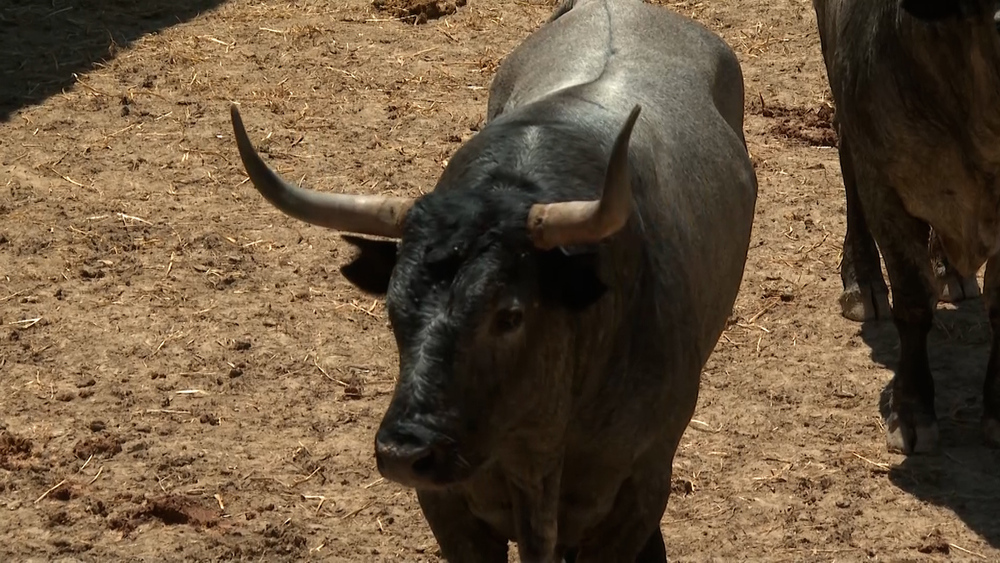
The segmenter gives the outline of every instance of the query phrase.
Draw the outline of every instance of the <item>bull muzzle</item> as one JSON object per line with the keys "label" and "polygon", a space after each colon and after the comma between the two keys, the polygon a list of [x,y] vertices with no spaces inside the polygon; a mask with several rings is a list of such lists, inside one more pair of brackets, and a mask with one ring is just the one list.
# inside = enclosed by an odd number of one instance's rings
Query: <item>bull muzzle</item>
{"label": "bull muzzle", "polygon": [[472,469],[459,453],[457,445],[454,441],[441,434],[414,424],[383,425],[377,433],[375,444],[375,454],[377,467],[381,475],[385,478],[405,486],[419,489],[438,488],[462,481],[470,475]]}

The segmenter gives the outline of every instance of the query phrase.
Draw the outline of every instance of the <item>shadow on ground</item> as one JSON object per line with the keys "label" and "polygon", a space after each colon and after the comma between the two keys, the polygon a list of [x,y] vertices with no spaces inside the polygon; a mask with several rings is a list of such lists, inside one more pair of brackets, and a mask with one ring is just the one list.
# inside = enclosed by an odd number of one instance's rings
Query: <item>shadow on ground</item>
{"label": "shadow on ground", "polygon": [[[976,299],[936,310],[934,326],[928,338],[930,364],[934,378],[942,449],[938,456],[910,456],[890,470],[889,477],[893,484],[923,501],[950,509],[992,546],[1000,547],[1000,473],[1000,453],[984,446],[979,424],[982,402],[982,387],[989,353],[990,329],[981,299]],[[871,347],[873,360],[895,371],[899,358],[898,336],[891,321],[865,323],[862,328],[862,339]],[[889,389],[889,384],[882,392],[880,410],[884,418]]]}
{"label": "shadow on ground", "polygon": [[121,50],[140,37],[188,20],[223,3],[226,0],[2,0],[0,4],[0,123],[5,122],[20,108],[39,103],[71,86],[75,81],[74,74],[88,72],[95,64],[111,59]]}

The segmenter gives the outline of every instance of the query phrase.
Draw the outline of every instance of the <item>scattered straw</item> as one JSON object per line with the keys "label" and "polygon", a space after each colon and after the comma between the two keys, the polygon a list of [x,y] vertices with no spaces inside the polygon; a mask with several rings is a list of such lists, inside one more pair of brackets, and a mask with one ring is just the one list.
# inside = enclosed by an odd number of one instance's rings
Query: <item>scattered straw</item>
{"label": "scattered straw", "polygon": [[695,419],[690,419],[689,426],[696,430],[713,433],[717,433],[721,431],[721,425],[718,429],[713,429],[710,425],[705,422]]}
{"label": "scattered straw", "polygon": [[103,466],[102,466],[88,484],[89,485],[91,485],[96,482],[103,472]]}
{"label": "scattered straw", "polygon": [[318,514],[325,502],[326,498],[322,495],[311,495],[302,494],[301,497],[305,500],[320,500],[315,510],[316,513]]}
{"label": "scattered straw", "polygon": [[292,483],[292,487],[308,481],[319,472],[322,468],[322,466],[317,466],[309,475],[303,478],[296,480]]}
{"label": "scattered straw", "polygon": [[861,460],[879,468],[883,470],[888,471],[890,466],[887,464],[871,460],[855,452],[851,452],[853,456],[854,456]]}
{"label": "scattered straw", "polygon": [[228,48],[235,46],[235,42],[226,43],[226,42],[211,36],[204,35],[202,36],[195,36],[199,39],[205,40],[219,44],[227,47]]}
{"label": "scattered straw", "polygon": [[361,512],[374,504],[374,499],[366,503],[360,507],[348,513],[341,518],[343,520],[357,516]]}
{"label": "scattered straw", "polygon": [[772,300],[756,313],[747,320],[747,324],[754,325],[759,318],[764,314],[772,309],[780,302],[780,298],[772,298]]}
{"label": "scattered straw", "polygon": [[952,548],[970,555],[977,557],[981,559],[987,559],[986,556],[959,546],[953,543],[948,543],[948,546]]}
{"label": "scattered straw", "polygon": [[36,504],[45,498],[51,493],[58,489],[68,481],[64,479],[58,483],[41,494],[33,503]]}
{"label": "scattered straw", "polygon": [[3,298],[0,298],[0,302],[4,302],[9,300],[24,293],[24,290],[22,290],[7,296]]}
{"label": "scattered straw", "polygon": [[80,183],[65,175],[61,174],[52,168],[49,168],[52,172],[56,174],[61,178],[70,183],[76,186],[88,189],[84,184]]}
{"label": "scattered straw", "polygon": [[373,312],[378,305],[378,301],[376,299],[370,307],[366,308],[361,306],[354,302],[347,303],[343,303],[335,307],[336,310],[344,306],[349,306],[375,319],[381,318]]}
{"label": "scattered straw", "polygon": [[150,222],[144,219],[135,216],[131,216],[121,212],[119,212],[115,215],[121,219],[122,219],[123,223],[129,221],[137,222],[147,224],[151,224]]}
{"label": "scattered straw", "polygon": [[685,517],[665,522],[662,524],[667,525],[688,521],[710,519],[729,511],[735,514],[736,508],[724,506],[718,510],[710,513]]}
{"label": "scattered straw", "polygon": [[109,95],[89,85],[81,79],[80,75],[76,73],[72,73],[72,75],[78,84],[84,88],[96,94],[103,96],[109,96]]}
{"label": "scattered straw", "polygon": [[349,387],[349,384],[333,377],[329,375],[327,371],[323,367],[319,365],[314,358],[314,365],[325,377],[331,381],[336,383],[344,387]]}
{"label": "scattered straw", "polygon": [[36,317],[38,318],[26,319],[17,321],[13,321],[7,324],[12,325],[24,325],[20,327],[25,329],[33,326],[39,322],[43,317]]}

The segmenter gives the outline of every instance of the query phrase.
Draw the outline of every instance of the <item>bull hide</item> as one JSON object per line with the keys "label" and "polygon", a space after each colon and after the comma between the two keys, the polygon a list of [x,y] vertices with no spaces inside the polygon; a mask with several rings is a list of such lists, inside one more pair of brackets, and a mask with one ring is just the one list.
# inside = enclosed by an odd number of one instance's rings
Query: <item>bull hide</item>
{"label": "bull hide", "polygon": [[[928,361],[927,338],[938,297],[951,301],[978,296],[976,272],[986,262],[984,290],[993,336],[983,395],[983,428],[987,442],[1000,446],[1000,309],[997,253],[1000,249],[1000,98],[1000,38],[996,32],[996,0],[814,0],[824,60],[836,107],[841,164],[846,190],[848,224],[844,242],[842,311],[846,317],[861,321],[891,316],[900,336],[900,362],[890,387],[886,433],[888,449],[905,453],[935,452],[939,444],[933,381]],[[881,251],[892,288],[892,311],[878,258]]]}
{"label": "bull hide", "polygon": [[758,188],[743,136],[743,77],[734,52],[718,37],[691,20],[639,0],[580,0],[566,2],[502,62],[490,90],[486,126],[455,153],[433,191],[418,199],[347,195],[304,189],[281,180],[254,152],[234,105],[232,113],[240,155],[255,187],[282,212],[317,225],[391,240],[351,237],[360,254],[341,272],[364,291],[383,293],[399,353],[399,380],[375,439],[376,462],[384,477],[413,488],[444,557],[450,562],[507,563],[509,541],[516,542],[522,562],[666,562],[660,523],[670,492],[672,460],[697,401],[700,372],[724,328],[741,283]]}

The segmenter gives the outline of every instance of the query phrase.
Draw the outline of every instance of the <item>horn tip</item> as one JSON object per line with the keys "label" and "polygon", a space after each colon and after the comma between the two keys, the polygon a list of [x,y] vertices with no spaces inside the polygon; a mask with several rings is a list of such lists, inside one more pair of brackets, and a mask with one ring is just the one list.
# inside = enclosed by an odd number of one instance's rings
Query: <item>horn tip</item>
{"label": "horn tip", "polygon": [[640,113],[642,109],[642,104],[636,103],[630,113],[628,121],[633,121],[637,118]]}
{"label": "horn tip", "polygon": [[234,103],[230,103],[230,110],[231,120],[234,132],[237,138],[237,144],[241,145],[245,142],[249,142],[247,134],[239,111],[238,104]]}
{"label": "horn tip", "polygon": [[231,117],[233,121],[240,121],[239,103],[234,102],[230,102],[230,111]]}

